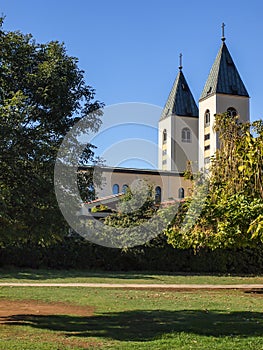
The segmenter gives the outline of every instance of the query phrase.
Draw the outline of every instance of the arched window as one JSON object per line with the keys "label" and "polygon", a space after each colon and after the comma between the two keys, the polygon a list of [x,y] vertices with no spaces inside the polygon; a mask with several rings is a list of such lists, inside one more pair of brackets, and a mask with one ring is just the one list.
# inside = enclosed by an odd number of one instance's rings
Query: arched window
{"label": "arched window", "polygon": [[95,200],[96,196],[96,193],[95,188],[93,184],[89,184],[91,185],[88,185],[87,190],[88,188],[88,194],[89,192],[87,200],[90,201]]}
{"label": "arched window", "polygon": [[164,129],[163,134],[163,144],[167,142],[167,131],[168,130]]}
{"label": "arched window", "polygon": [[155,203],[157,204],[161,203],[161,187],[159,186],[158,185],[155,189]]}
{"label": "arched window", "polygon": [[183,199],[184,197],[184,188],[181,187],[180,189],[179,187],[178,194],[179,199]]}
{"label": "arched window", "polygon": [[206,110],[204,117],[204,121],[205,127],[209,126],[210,124],[210,111],[208,110]]}
{"label": "arched window", "polygon": [[210,163],[210,157],[205,157],[204,160],[204,164],[207,165]]}
{"label": "arched window", "polygon": [[118,194],[119,192],[119,185],[118,184],[114,184],[112,188],[113,195],[114,194]]}
{"label": "arched window", "polygon": [[127,192],[128,186],[129,185],[125,184],[122,186],[122,192],[125,193]]}
{"label": "arched window", "polygon": [[227,114],[231,117],[236,117],[237,115],[237,110],[235,108],[231,107],[230,106],[227,110]]}
{"label": "arched window", "polygon": [[183,127],[181,136],[182,142],[192,143],[191,142],[191,132],[189,128],[184,128]]}

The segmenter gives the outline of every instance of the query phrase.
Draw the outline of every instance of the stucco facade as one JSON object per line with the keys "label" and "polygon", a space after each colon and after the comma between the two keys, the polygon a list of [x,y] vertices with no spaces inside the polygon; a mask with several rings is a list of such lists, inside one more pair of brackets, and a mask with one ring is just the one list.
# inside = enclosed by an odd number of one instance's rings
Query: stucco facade
{"label": "stucco facade", "polygon": [[159,188],[162,202],[174,199],[181,199],[190,194],[191,190],[191,181],[184,179],[184,178],[182,173],[166,171],[150,170],[139,169],[121,168],[102,167],[99,170],[103,179],[101,188],[96,188],[96,195],[100,198],[106,197],[114,193],[119,193],[125,191],[125,186],[129,186],[130,188],[139,180],[144,180],[146,184],[148,184],[153,187],[153,191],[156,193],[157,186]]}

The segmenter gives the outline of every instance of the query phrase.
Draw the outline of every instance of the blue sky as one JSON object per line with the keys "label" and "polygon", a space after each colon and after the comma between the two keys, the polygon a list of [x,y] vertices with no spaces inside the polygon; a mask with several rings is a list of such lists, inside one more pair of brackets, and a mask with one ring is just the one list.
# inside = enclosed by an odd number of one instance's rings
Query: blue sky
{"label": "blue sky", "polygon": [[163,107],[178,71],[179,52],[183,52],[183,70],[197,103],[209,72],[221,44],[221,23],[225,22],[226,43],[250,95],[251,120],[262,118],[263,114],[262,82],[263,78],[263,37],[263,4],[262,0],[242,1],[222,0],[218,2],[207,1],[147,0],[79,0],[72,1],[52,0],[39,1],[33,0],[2,0],[0,6],[1,13],[6,16],[4,27],[7,30],[20,30],[24,33],[32,33],[36,40],[43,43],[53,40],[64,41],[68,54],[79,58],[79,65],[85,72],[86,82],[96,89],[96,98],[108,105],[127,102],[138,102],[147,103]]}

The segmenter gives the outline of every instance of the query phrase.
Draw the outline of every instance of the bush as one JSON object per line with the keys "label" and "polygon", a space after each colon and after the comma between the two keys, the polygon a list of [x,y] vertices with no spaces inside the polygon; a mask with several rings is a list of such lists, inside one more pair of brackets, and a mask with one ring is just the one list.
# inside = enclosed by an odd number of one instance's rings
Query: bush
{"label": "bush", "polygon": [[80,239],[72,238],[65,238],[63,241],[55,243],[47,247],[32,245],[15,244],[0,248],[0,266],[12,265],[16,267],[39,268],[66,269],[97,269],[111,271],[128,271],[135,270],[142,271],[144,270],[153,271],[195,273],[216,273],[249,274],[258,274],[263,273],[263,250],[261,245],[256,248],[224,249],[209,250],[207,249],[200,249],[197,253],[190,249],[175,249],[166,243],[163,239],[154,241],[153,243],[125,250],[103,247]]}

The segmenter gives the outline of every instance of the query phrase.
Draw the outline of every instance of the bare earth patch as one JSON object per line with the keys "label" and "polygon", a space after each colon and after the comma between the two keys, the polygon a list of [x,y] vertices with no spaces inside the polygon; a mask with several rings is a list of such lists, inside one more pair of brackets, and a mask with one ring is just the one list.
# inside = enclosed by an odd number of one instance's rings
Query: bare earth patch
{"label": "bare earth patch", "polygon": [[33,300],[14,300],[0,299],[0,323],[3,323],[3,319],[10,316],[21,315],[37,315],[35,316],[44,315],[69,315],[88,316],[92,316],[95,308],[90,306],[82,306],[72,305],[60,302],[55,302],[49,303]]}
{"label": "bare earth patch", "polygon": [[[23,325],[26,319],[28,324],[28,317],[32,318],[32,320],[36,317],[56,315],[72,315],[86,317],[93,316],[95,308],[90,306],[82,306],[72,305],[60,302],[45,302],[33,300],[16,300],[0,299],[0,328],[1,326]],[[54,344],[54,348],[60,349],[59,344],[71,347],[77,346],[86,349],[101,348],[102,343],[89,339],[83,340],[71,338],[70,340],[63,332],[51,332],[47,338],[47,333],[37,334],[37,340],[48,341]],[[20,330],[16,328],[15,333],[15,337],[19,343],[19,339],[32,340],[32,333],[27,334],[24,330],[20,332]],[[10,338],[10,334],[6,333],[6,337],[2,333],[2,338]],[[6,328],[4,333],[8,332]]]}

